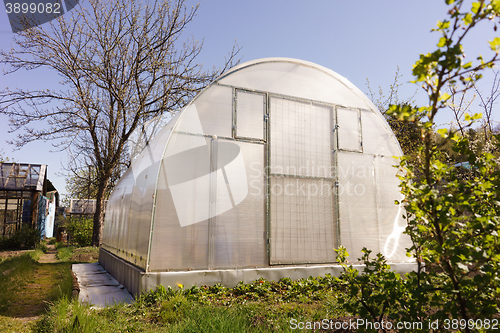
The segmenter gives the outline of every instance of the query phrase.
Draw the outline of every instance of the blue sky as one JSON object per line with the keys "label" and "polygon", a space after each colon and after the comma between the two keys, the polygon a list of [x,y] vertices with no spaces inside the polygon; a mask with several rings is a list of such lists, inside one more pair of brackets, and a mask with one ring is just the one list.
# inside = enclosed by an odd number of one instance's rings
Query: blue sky
{"label": "blue sky", "polygon": [[[447,6],[442,0],[387,0],[381,1],[365,0],[351,1],[329,0],[257,0],[251,1],[201,0],[197,16],[185,31],[186,37],[191,36],[204,41],[204,48],[199,60],[207,68],[221,65],[225,56],[230,50],[235,41],[242,47],[242,62],[265,57],[287,57],[307,60],[331,69],[345,77],[367,94],[366,79],[370,80],[372,90],[378,90],[379,85],[387,92],[398,66],[402,75],[401,81],[406,83],[400,89],[400,96],[404,98],[413,95],[417,87],[407,82],[411,80],[411,69],[419,54],[433,51],[439,38],[438,34],[429,32],[438,21],[446,17]],[[13,136],[7,133],[7,119],[0,116],[0,147],[6,155],[20,162],[48,164],[49,178],[60,192],[65,192],[64,178],[56,175],[61,169],[61,164],[66,162],[66,152],[54,153],[50,142],[31,143],[20,150],[13,152],[13,147],[4,142]],[[39,70],[4,76],[0,74],[0,88],[14,88],[18,87],[38,89],[58,86],[58,77],[48,72]],[[488,23],[477,27],[470,39],[465,42],[465,54],[475,58],[480,53],[484,55],[488,53],[487,41],[498,35]],[[2,8],[0,15],[0,49],[10,49],[13,35],[7,20],[7,15]],[[493,78],[488,74],[478,85],[486,91]],[[450,113],[441,115],[438,120],[442,124],[449,122]],[[425,95],[421,91],[417,96],[417,102],[425,103]],[[195,5],[197,1],[186,0],[188,6]],[[85,5],[85,0],[80,3]]]}

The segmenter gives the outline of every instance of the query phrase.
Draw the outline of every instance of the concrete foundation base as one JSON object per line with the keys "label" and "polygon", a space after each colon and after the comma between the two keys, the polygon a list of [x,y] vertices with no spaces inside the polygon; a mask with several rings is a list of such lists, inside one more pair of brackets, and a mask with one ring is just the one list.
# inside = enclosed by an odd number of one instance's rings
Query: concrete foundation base
{"label": "concrete foundation base", "polygon": [[[103,268],[108,272],[117,280],[126,287],[129,292],[136,295],[153,290],[159,285],[175,288],[181,283],[185,289],[195,285],[214,285],[218,283],[228,287],[234,287],[241,281],[248,283],[260,278],[264,278],[269,281],[276,281],[284,277],[288,277],[294,279],[306,278],[312,276],[322,276],[329,274],[336,276],[340,276],[343,270],[341,266],[333,264],[317,265],[283,266],[277,266],[262,268],[230,269],[218,270],[171,271],[167,272],[145,272],[116,256],[101,248],[99,256],[99,261]],[[398,273],[403,274],[412,271],[416,269],[416,263],[394,263],[390,267]],[[359,270],[363,270],[364,265],[352,265]]]}

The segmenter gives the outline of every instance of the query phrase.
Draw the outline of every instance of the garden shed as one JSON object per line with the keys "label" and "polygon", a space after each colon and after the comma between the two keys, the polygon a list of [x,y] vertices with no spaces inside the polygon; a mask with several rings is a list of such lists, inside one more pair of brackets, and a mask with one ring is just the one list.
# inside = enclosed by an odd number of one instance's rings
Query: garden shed
{"label": "garden shed", "polygon": [[115,187],[107,205],[102,244],[99,260],[102,266],[131,292],[137,294],[161,284],[165,286],[216,284],[234,285],[240,281],[248,282],[261,277],[274,281],[285,276],[295,278],[340,273],[334,249],[341,245],[347,248],[353,262],[359,257],[363,247],[383,253],[394,268],[402,272],[412,270],[415,260],[407,257],[405,249],[410,246],[410,239],[402,233],[405,227],[402,208],[395,204],[395,200],[401,200],[394,157],[402,156],[401,148],[383,116],[362,92],[339,74],[310,62],[285,58],[269,58],[247,62],[232,69],[213,82],[167,123],[156,131],[141,131],[147,143]]}
{"label": "garden shed", "polygon": [[24,227],[38,229],[42,238],[53,236],[55,210],[59,203],[59,194],[52,184],[47,178],[47,165],[22,163],[4,163],[0,162],[0,237],[10,237]]}

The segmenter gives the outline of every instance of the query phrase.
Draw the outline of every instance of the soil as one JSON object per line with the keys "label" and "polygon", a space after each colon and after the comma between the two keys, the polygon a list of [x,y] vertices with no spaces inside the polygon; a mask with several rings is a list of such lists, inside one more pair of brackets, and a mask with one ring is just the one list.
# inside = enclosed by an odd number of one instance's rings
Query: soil
{"label": "soil", "polygon": [[99,258],[99,252],[92,248],[77,248],[73,251],[73,255],[70,259],[71,261],[89,263],[97,262]]}
{"label": "soil", "polygon": [[33,250],[16,250],[14,251],[0,251],[0,259],[4,260],[5,259],[9,259],[9,258],[21,255],[24,253],[31,251]]}
{"label": "soil", "polygon": [[55,245],[48,244],[47,247],[48,249],[46,253],[42,255],[38,261],[40,263],[53,263],[57,262],[56,253],[57,255],[57,250],[55,246]]}

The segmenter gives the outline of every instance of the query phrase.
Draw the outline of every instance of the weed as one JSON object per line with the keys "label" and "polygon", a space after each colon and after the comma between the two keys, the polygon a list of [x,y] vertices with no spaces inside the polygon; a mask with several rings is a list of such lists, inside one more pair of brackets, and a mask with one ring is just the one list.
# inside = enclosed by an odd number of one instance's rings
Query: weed
{"label": "weed", "polygon": [[247,284],[239,283],[234,289],[220,285],[185,288],[179,286],[175,288],[159,286],[157,290],[141,295],[131,304],[118,304],[102,309],[91,309],[90,307],[63,299],[58,300],[36,326],[35,332],[92,332],[96,330],[103,332],[129,332],[133,331],[156,332],[275,332],[290,331],[290,320],[295,319],[299,321],[319,321],[325,318],[335,318],[350,315],[338,307],[335,301],[341,280],[330,276],[295,280],[285,278],[277,282],[260,279]]}
{"label": "weed", "polygon": [[36,245],[35,249],[38,250],[42,251],[43,253],[47,253],[48,249],[47,245],[46,245],[45,241],[44,241],[40,242],[40,243]]}
{"label": "weed", "polygon": [[17,230],[9,237],[4,238],[0,238],[0,250],[30,249],[34,248],[40,241],[40,234],[39,230],[32,228],[28,226],[23,226],[21,229]]}
{"label": "weed", "polygon": [[57,253],[56,256],[58,260],[63,261],[69,261],[72,256],[73,256],[73,252],[75,248],[72,246],[66,246],[64,247],[60,247],[57,249]]}
{"label": "weed", "polygon": [[181,332],[185,333],[192,332],[250,332],[267,332],[261,327],[255,327],[252,323],[251,319],[247,312],[239,308],[231,308],[200,306],[193,306],[188,312],[186,316],[175,325],[171,326],[171,332]]}
{"label": "weed", "polygon": [[40,258],[44,253],[41,248],[35,248],[35,250],[31,251],[28,252],[30,256],[34,261],[38,261]]}

